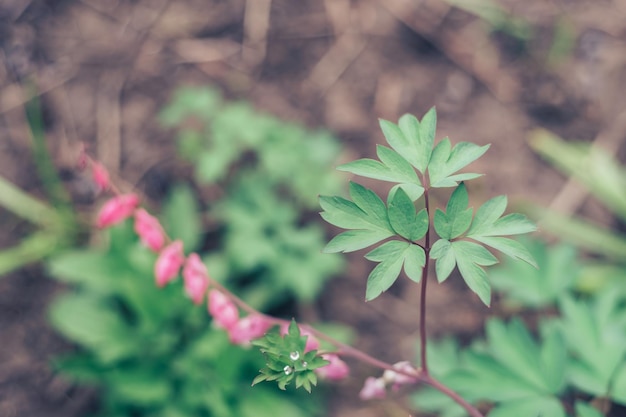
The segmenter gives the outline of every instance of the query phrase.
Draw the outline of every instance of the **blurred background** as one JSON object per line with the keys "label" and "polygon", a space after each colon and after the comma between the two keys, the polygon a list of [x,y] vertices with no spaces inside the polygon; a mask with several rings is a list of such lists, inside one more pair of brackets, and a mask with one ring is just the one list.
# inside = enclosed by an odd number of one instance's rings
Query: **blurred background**
{"label": "blurred background", "polygon": [[[624,172],[618,165],[626,156],[626,2],[619,0],[177,0],[3,0],[0,4],[0,174],[2,178],[0,312],[0,415],[77,417],[90,415],[149,416],[227,416],[258,412],[254,405],[240,405],[234,393],[252,379],[231,376],[230,392],[203,391],[174,410],[158,405],[160,398],[179,397],[180,379],[150,392],[145,382],[160,378],[162,368],[181,376],[197,365],[186,356],[174,371],[167,365],[193,340],[196,360],[218,345],[225,356],[207,354],[219,363],[231,353],[195,311],[161,319],[179,330],[182,315],[190,325],[189,340],[165,341],[160,364],[129,374],[161,326],[159,320],[141,327],[143,345],[119,347],[59,364],[58,358],[80,348],[93,353],[109,341],[82,334],[63,314],[80,315],[80,305],[105,305],[92,316],[99,322],[116,311],[127,331],[141,321],[130,314],[137,301],[125,290],[96,288],[85,280],[103,261],[110,275],[118,276],[119,258],[150,279],[149,257],[140,250],[124,228],[104,238],[91,236],[88,225],[102,201],[90,180],[75,167],[82,147],[106,166],[125,191],[139,191],[151,210],[160,214],[172,235],[184,234],[187,247],[201,251],[214,277],[246,292],[249,301],[264,310],[316,322],[334,322],[354,327],[356,335],[335,324],[334,332],[389,362],[415,357],[417,291],[405,281],[374,302],[364,303],[365,280],[372,265],[359,256],[336,257],[318,254],[328,238],[338,232],[318,222],[316,196],[320,193],[342,193],[349,176],[332,172],[338,163],[375,155],[375,144],[384,141],[377,124],[379,117],[396,122],[404,112],[420,116],[436,105],[439,120],[437,137],[492,145],[487,154],[473,165],[472,171],[487,174],[469,186],[473,204],[502,193],[532,214],[542,207],[551,209],[557,235],[572,229],[556,221],[580,215],[608,234],[590,242],[583,231],[571,237],[582,249],[607,248],[603,255],[617,263],[624,261]],[[455,334],[462,338],[481,332],[484,317],[502,313],[497,304],[489,311],[461,285],[431,286],[428,329],[431,335]],[[351,379],[325,388],[313,405],[283,409],[278,399],[267,414],[350,416],[406,415],[405,408],[392,402],[362,403],[357,397],[364,378],[376,371],[355,363]],[[583,141],[585,149],[604,149],[616,169],[594,174],[596,167],[566,143]],[[227,377],[206,381],[199,374],[197,383],[213,386]],[[71,294],[76,297],[55,308],[56,299]],[[258,250],[273,238],[270,253]],[[169,303],[178,293],[153,303]],[[117,389],[131,378],[137,383]]]}

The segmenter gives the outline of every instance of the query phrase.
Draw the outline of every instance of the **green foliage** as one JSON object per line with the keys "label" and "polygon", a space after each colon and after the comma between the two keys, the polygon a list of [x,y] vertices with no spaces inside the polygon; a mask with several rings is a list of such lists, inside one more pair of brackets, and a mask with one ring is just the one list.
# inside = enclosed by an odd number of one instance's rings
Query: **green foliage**
{"label": "green foliage", "polygon": [[[498,319],[491,319],[485,326],[485,340],[475,339],[469,347],[461,349],[452,338],[429,346],[429,368],[432,375],[473,403],[487,403],[493,405],[488,417],[523,415],[556,416],[570,415],[568,410],[575,410],[578,417],[605,415],[589,405],[577,399],[590,397],[603,398],[621,406],[626,404],[626,296],[622,282],[612,281],[601,291],[596,292],[585,298],[580,297],[578,281],[589,265],[570,245],[561,244],[550,247],[543,242],[526,240],[522,241],[539,265],[538,270],[526,264],[510,262],[493,268],[489,274],[495,288],[504,290],[502,303],[533,308],[552,308],[552,317],[541,319],[537,331],[533,332],[518,318],[505,323]],[[433,389],[419,389],[414,399],[417,408],[438,413],[444,417],[466,417],[466,412],[449,398]]]}
{"label": "green foliage", "polygon": [[578,253],[571,245],[563,244],[550,246],[539,240],[525,239],[521,241],[524,247],[528,248],[531,255],[537,262],[538,269],[527,264],[518,262],[506,262],[490,271],[489,278],[494,288],[505,295],[505,302],[514,306],[522,306],[526,308],[543,308],[556,305],[559,298],[576,287],[584,267],[578,259]]}
{"label": "green foliage", "polygon": [[311,394],[312,386],[317,385],[317,376],[314,370],[330,363],[317,354],[317,350],[305,351],[307,336],[301,336],[298,325],[293,319],[286,335],[281,335],[277,330],[252,343],[259,348],[265,357],[266,366],[260,370],[260,374],[254,379],[252,385],[265,381],[276,381],[280,390],[285,390],[287,385],[295,381],[296,389],[302,387]]}
{"label": "green foliage", "polygon": [[[229,103],[223,102],[218,92],[208,88],[183,88],[176,93],[171,104],[162,111],[161,120],[166,125],[177,129],[180,155],[193,163],[196,180],[208,188],[207,195],[216,195],[220,198],[203,201],[209,209],[209,223],[218,225],[213,235],[223,250],[219,257],[213,256],[208,260],[212,271],[224,272],[231,281],[246,280],[250,284],[244,291],[244,297],[257,307],[266,308],[292,297],[309,302],[314,300],[328,278],[339,272],[344,262],[337,256],[325,256],[315,249],[324,247],[324,233],[322,227],[311,219],[317,195],[322,192],[335,192],[339,190],[338,177],[329,169],[336,159],[340,149],[337,140],[325,132],[311,132],[300,127],[257,112],[249,104],[241,102]],[[180,217],[180,208],[175,208],[172,216],[166,216],[168,225]],[[187,207],[193,202],[186,194],[171,198],[185,199]]]}
{"label": "green foliage", "polygon": [[[538,131],[531,137],[530,144],[535,150],[560,170],[580,183],[619,219],[626,221],[626,169],[618,163],[614,157],[601,149],[582,143],[566,142],[546,131]],[[626,238],[624,234],[578,217],[566,216],[549,209],[530,206],[527,209],[533,217],[538,218],[543,228],[565,240],[591,253],[599,255],[615,263],[624,265],[626,258]]]}
{"label": "green foliage", "polygon": [[[0,249],[0,276],[31,263],[37,262],[57,252],[73,245],[79,230],[78,220],[57,171],[47,146],[42,116],[38,98],[39,94],[35,91],[33,85],[29,84],[25,87],[32,90],[32,98],[25,107],[28,124],[30,132],[33,157],[39,178],[50,202],[45,202],[38,199],[21,190],[5,178],[0,177],[0,210],[6,210],[15,216],[17,220],[23,220],[39,227],[12,247]],[[3,218],[7,218],[6,214],[2,213]]]}
{"label": "green foliage", "polygon": [[[456,267],[470,288],[488,306],[491,292],[483,266],[494,265],[498,261],[485,246],[499,251],[511,257],[537,266],[531,255],[520,243],[502,236],[527,233],[535,230],[535,226],[521,214],[510,214],[503,216],[507,201],[505,196],[493,198],[481,206],[473,217],[473,209],[468,207],[469,198],[464,181],[477,178],[480,174],[457,172],[484,154],[489,147],[462,142],[453,147],[447,138],[435,145],[436,115],[434,107],[420,121],[412,115],[403,115],[397,125],[381,119],[380,126],[391,149],[381,146],[376,147],[379,160],[362,159],[341,165],[339,169],[361,176],[393,183],[386,204],[374,191],[355,183],[350,184],[350,200],[342,197],[320,196],[321,215],[327,222],[348,230],[333,238],[325,248],[325,252],[349,252],[359,250],[391,238],[367,254],[365,258],[379,263],[369,275],[366,290],[366,300],[372,300],[388,289],[397,279],[403,268],[407,276],[415,282],[421,281],[427,255],[435,260],[438,280],[443,283]],[[430,221],[427,194],[432,188],[456,187],[447,203],[446,210],[436,209],[432,225],[440,239],[429,248]],[[418,211],[415,202],[422,199],[426,207]]]}
{"label": "green foliage", "polygon": [[[287,396],[268,386],[251,388],[250,383],[263,364],[263,358],[256,352],[232,345],[224,331],[213,327],[205,306],[196,306],[184,296],[181,282],[176,282],[160,289],[154,283],[153,267],[156,256],[138,242],[129,222],[110,229],[109,243],[104,248],[69,251],[50,260],[49,269],[54,276],[74,286],[76,290],[58,298],[50,308],[50,321],[59,332],[78,347],[78,352],[55,360],[55,367],[65,376],[77,382],[98,387],[102,397],[100,415],[105,416],[227,416],[289,415],[303,417],[320,414],[319,397],[298,395],[292,392]],[[188,230],[188,225],[180,225],[181,230]]]}

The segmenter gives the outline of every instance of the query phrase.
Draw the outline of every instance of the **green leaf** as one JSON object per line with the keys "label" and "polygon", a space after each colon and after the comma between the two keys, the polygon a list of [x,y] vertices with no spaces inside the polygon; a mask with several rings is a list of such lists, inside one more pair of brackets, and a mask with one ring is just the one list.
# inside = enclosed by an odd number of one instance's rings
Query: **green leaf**
{"label": "green leaf", "polygon": [[128,267],[103,253],[89,250],[75,250],[62,253],[52,258],[47,264],[50,274],[61,281],[74,284],[81,285],[91,290],[104,293],[115,292],[117,287],[116,280],[129,274]]}
{"label": "green leaf", "polygon": [[419,148],[406,137],[398,125],[388,121],[380,119],[379,123],[386,140],[393,149],[415,167],[419,165],[420,156],[419,155]]}
{"label": "green leaf", "polygon": [[372,224],[384,229],[390,229],[390,225],[388,219],[387,210],[384,203],[377,194],[359,184],[350,181],[349,191],[353,202],[362,210],[366,213]]}
{"label": "green leaf", "polygon": [[476,239],[482,242],[500,250],[510,256],[517,255],[519,253],[508,253],[498,240],[503,240],[507,245],[515,243],[519,248],[513,247],[516,251],[529,249],[528,255],[524,255],[526,263],[508,261],[490,270],[489,277],[494,288],[505,294],[505,302],[509,304],[515,304],[533,308],[541,308],[555,304],[560,297],[572,290],[580,275],[581,267],[577,252],[572,246],[562,244],[550,247],[541,241],[528,239],[522,240],[523,244],[509,239],[496,237]]}
{"label": "green leaf", "polygon": [[341,165],[336,169],[343,171],[347,171],[360,176],[392,182],[412,184],[421,188],[421,183],[415,171],[409,163],[403,157],[393,150],[381,145],[377,145],[377,154],[381,162],[370,159],[362,159]]}
{"label": "green leaf", "polygon": [[389,237],[393,235],[390,232],[378,230],[372,230],[360,229],[358,230],[350,230],[342,233],[334,237],[326,246],[323,251],[326,253],[347,252],[351,252],[365,248]]}
{"label": "green leaf", "polygon": [[616,376],[620,375],[619,370],[623,367],[626,354],[626,334],[623,317],[626,311],[623,305],[623,295],[611,288],[599,294],[592,302],[576,301],[568,297],[562,297],[560,304],[563,316],[560,322],[560,327],[570,350],[575,358],[569,366],[569,373],[570,383],[582,391],[592,395],[607,396],[617,402],[626,404],[626,396],[623,392],[616,389]]}
{"label": "green leaf", "polygon": [[129,355],[136,354],[138,348],[129,328],[119,315],[103,304],[101,298],[82,294],[73,294],[60,297],[52,305],[49,314],[53,326],[67,338],[93,351],[98,358],[104,363],[110,363],[121,359]]}
{"label": "green leaf", "polygon": [[577,401],[575,405],[576,417],[604,417],[604,415],[598,410],[592,406],[586,403],[579,401]]}
{"label": "green leaf", "polygon": [[459,237],[469,228],[472,221],[473,208],[467,208],[469,199],[465,185],[461,183],[452,194],[446,208],[446,212],[437,209],[434,218],[434,225],[436,233],[443,239],[453,239]]}
{"label": "green leaf", "polygon": [[437,278],[440,283],[447,279],[456,265],[456,261],[450,240],[440,239],[435,242],[430,251],[430,257],[436,260],[436,272]]}
{"label": "green leaf", "polygon": [[430,257],[436,260],[436,272],[438,281],[443,282],[450,274],[456,264],[463,278],[471,290],[478,295],[481,300],[488,306],[490,302],[490,286],[487,280],[485,272],[480,266],[488,266],[497,263],[497,259],[487,250],[483,247],[475,243],[464,241],[457,241],[451,242],[444,239],[439,239],[433,246],[430,252]]}
{"label": "green leaf", "polygon": [[164,206],[162,219],[163,218],[164,227],[170,237],[182,240],[186,251],[191,251],[195,250],[200,242],[202,234],[202,222],[200,216],[200,209],[193,190],[187,185],[179,184],[173,189]]}
{"label": "green leaf", "polygon": [[423,238],[428,228],[428,215],[425,209],[416,214],[415,206],[412,201],[402,188],[398,188],[392,195],[388,205],[388,212],[389,220],[393,229],[401,236],[411,241],[414,241]]}
{"label": "green leaf", "polygon": [[390,287],[397,279],[401,271],[404,263],[405,272],[409,278],[416,282],[421,281],[422,269],[425,264],[425,253],[421,247],[410,243],[396,240],[392,240],[383,244],[377,248],[368,253],[365,257],[369,260],[380,262],[368,276],[366,291],[366,301],[373,300]]}
{"label": "green leaf", "polygon": [[469,177],[452,177],[454,173],[468,165],[477,159],[485,153],[490,145],[480,146],[466,142],[460,142],[453,149],[449,139],[445,138],[434,148],[430,158],[428,169],[430,179],[431,187],[437,188],[444,187],[452,187],[457,185],[458,181],[475,177],[479,174],[461,174]]}

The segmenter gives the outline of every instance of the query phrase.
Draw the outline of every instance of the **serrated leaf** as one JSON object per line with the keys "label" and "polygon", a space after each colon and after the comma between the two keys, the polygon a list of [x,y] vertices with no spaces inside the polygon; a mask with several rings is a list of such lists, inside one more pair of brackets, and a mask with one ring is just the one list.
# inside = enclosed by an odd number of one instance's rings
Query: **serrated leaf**
{"label": "serrated leaf", "polygon": [[389,220],[393,229],[401,236],[411,241],[421,239],[425,234],[428,228],[428,215],[425,209],[416,214],[415,206],[412,201],[402,188],[398,188],[392,195],[388,205],[388,212]]}
{"label": "serrated leaf", "polygon": [[365,257],[369,260],[380,262],[368,276],[366,291],[366,301],[372,300],[388,289],[395,281],[398,277],[404,263],[408,262],[405,266],[405,271],[411,279],[418,282],[421,278],[422,268],[425,263],[425,253],[421,247],[403,241],[392,240],[369,252]]}
{"label": "serrated leaf", "polygon": [[507,204],[507,198],[504,194],[493,198],[484,203],[477,211],[470,228],[468,231],[468,236],[476,235],[483,236],[485,231],[489,230],[492,224],[496,222],[505,211]]}
{"label": "serrated leaf", "polygon": [[486,306],[490,306],[491,290],[484,269],[482,268],[471,260],[463,257],[459,258],[455,252],[455,255],[458,269],[467,285],[480,299]]}
{"label": "serrated leaf", "polygon": [[451,246],[451,242],[445,239],[440,239],[435,242],[430,251],[430,257],[436,260],[436,272],[437,278],[440,283],[447,279],[456,265],[456,260]]}
{"label": "serrated leaf", "polygon": [[[467,142],[460,142],[452,149],[449,139],[445,137],[434,149],[431,155],[428,170],[431,184],[430,185],[435,188],[455,186],[458,180],[451,177],[454,173],[473,162],[485,153],[490,145],[480,146]],[[479,174],[468,174],[475,176]]]}
{"label": "serrated leaf", "polygon": [[392,233],[387,231],[377,230],[362,230],[350,230],[342,233],[334,237],[326,246],[323,251],[326,253],[347,252],[351,252],[365,248],[394,235]]}
{"label": "serrated leaf", "polygon": [[368,215],[368,218],[371,223],[383,229],[390,229],[389,221],[387,214],[387,210],[384,203],[377,194],[359,184],[350,181],[349,192],[353,202],[363,211]]}
{"label": "serrated leaf", "polygon": [[419,164],[419,155],[418,148],[407,139],[399,126],[391,122],[381,119],[379,121],[381,129],[388,143],[396,152],[404,157],[411,165],[416,166]]}
{"label": "serrated leaf", "polygon": [[453,239],[459,237],[469,228],[472,221],[472,208],[467,208],[469,199],[465,185],[461,183],[452,194],[447,204],[446,212],[437,209],[434,218],[434,225],[436,233],[443,239]]}

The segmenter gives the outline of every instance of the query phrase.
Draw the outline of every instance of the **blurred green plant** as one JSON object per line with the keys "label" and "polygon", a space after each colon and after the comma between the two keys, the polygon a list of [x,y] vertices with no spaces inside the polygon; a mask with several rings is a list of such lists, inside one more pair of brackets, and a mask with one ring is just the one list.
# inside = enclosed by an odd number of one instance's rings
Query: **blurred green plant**
{"label": "blurred green plant", "polygon": [[[225,332],[212,326],[205,307],[193,305],[184,295],[180,282],[159,289],[154,283],[154,263],[157,256],[139,243],[130,222],[110,229],[108,242],[100,248],[69,251],[54,258],[49,263],[50,273],[62,281],[73,285],[75,290],[58,298],[50,308],[50,319],[56,329],[80,348],[76,353],[55,360],[55,367],[67,377],[83,385],[93,385],[101,391],[101,407],[98,415],[110,417],[120,416],[254,416],[289,415],[301,417],[320,414],[322,410],[319,396],[304,396],[289,392],[289,396],[269,387],[251,389],[250,382],[265,362],[258,352],[232,345]],[[170,233],[186,230],[188,225],[179,224]],[[190,224],[199,220],[187,218]]]}
{"label": "blurred green plant", "polygon": [[[552,417],[567,416],[590,417],[609,416],[612,408],[626,405],[626,295],[623,285],[616,282],[600,291],[582,298],[574,285],[578,276],[576,269],[585,265],[569,245],[549,247],[541,242],[531,242],[525,241],[537,261],[546,282],[540,283],[537,273],[510,263],[492,268],[489,275],[497,278],[492,281],[494,288],[504,290],[502,303],[529,308],[549,309],[553,311],[539,320],[536,333],[519,318],[515,318],[506,323],[500,319],[491,319],[485,326],[486,339],[476,339],[467,348],[461,348],[454,339],[445,339],[431,346],[431,372],[442,382],[473,402],[490,406],[489,417],[527,415]],[[465,411],[447,397],[432,388],[418,390],[413,399],[416,407],[446,417],[466,417]]]}
{"label": "blurred green plant", "polygon": [[[538,130],[531,136],[530,143],[532,148],[561,171],[581,184],[614,215],[616,222],[626,222],[626,169],[618,163],[616,159],[603,150],[588,143],[566,142],[545,130]],[[590,291],[596,290],[609,281],[618,280],[622,282],[626,276],[626,235],[617,228],[611,229],[596,222],[576,216],[566,216],[551,209],[528,204],[524,207],[525,211],[538,220],[544,230],[586,251],[595,257],[595,261],[588,262],[583,272],[580,285]]]}
{"label": "blurred green plant", "polygon": [[247,279],[249,284],[242,295],[255,307],[265,308],[294,296],[303,301],[312,302],[328,278],[339,272],[343,264],[341,257],[322,255],[321,250],[325,244],[324,230],[314,219],[317,194],[337,191],[341,188],[339,178],[331,168],[336,161],[341,149],[337,140],[328,133],[307,131],[301,127],[258,112],[245,102],[225,103],[215,88],[181,88],[161,114],[163,125],[177,129],[180,156],[193,163],[196,180],[202,185],[208,186],[219,198],[206,202],[212,222],[219,225],[216,235],[223,245],[223,251],[206,259],[210,269],[218,276],[228,276],[232,279]]}
{"label": "blurred green plant", "polygon": [[[59,298],[50,308],[50,318],[55,328],[79,347],[78,353],[56,360],[59,371],[78,382],[98,386],[102,392],[101,416],[268,416],[272,415],[309,416],[323,414],[322,391],[312,396],[289,391],[285,394],[270,386],[250,388],[250,383],[265,364],[261,354],[231,345],[225,332],[214,327],[205,309],[194,306],[184,295],[180,285],[170,285],[160,289],[153,284],[155,255],[140,244],[128,221],[109,230],[109,240],[98,248],[66,252],[52,259],[49,264],[51,275],[76,287],[74,291]],[[328,135],[308,133],[303,129],[257,113],[247,104],[218,103],[219,95],[212,89],[183,89],[163,112],[165,124],[179,126],[181,152],[194,163],[197,181],[208,188],[208,194],[218,193],[217,201],[198,201],[198,195],[190,185],[178,184],[173,187],[161,210],[161,221],[168,235],[182,240],[186,251],[202,252],[212,277],[226,285],[260,311],[290,307],[315,300],[327,279],[339,271],[343,264],[338,257],[321,256],[325,232],[320,224],[310,221],[311,199],[318,190],[338,187],[334,176],[326,174],[338,153],[337,143]],[[206,217],[213,229],[205,231]],[[207,214],[202,212],[202,205],[208,206]],[[310,388],[311,379],[302,386]]]}
{"label": "blurred green plant", "polygon": [[0,176],[0,208],[7,210],[18,218],[37,226],[36,230],[32,232],[16,245],[10,248],[0,250],[0,277],[30,263],[34,263],[70,246],[74,243],[79,229],[77,218],[70,201],[57,172],[46,144],[44,128],[39,102],[35,93],[34,98],[26,103],[25,109],[32,142],[33,156],[37,172],[49,202],[45,202],[26,193],[4,178]]}

